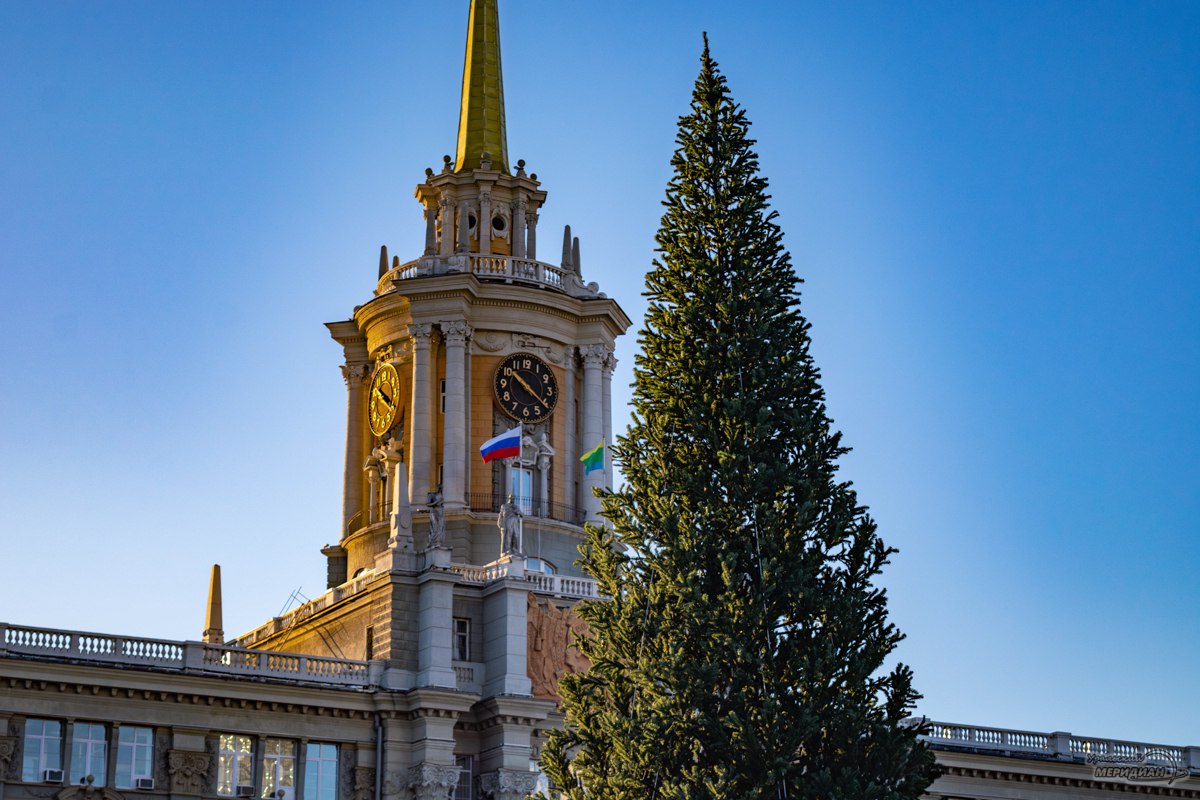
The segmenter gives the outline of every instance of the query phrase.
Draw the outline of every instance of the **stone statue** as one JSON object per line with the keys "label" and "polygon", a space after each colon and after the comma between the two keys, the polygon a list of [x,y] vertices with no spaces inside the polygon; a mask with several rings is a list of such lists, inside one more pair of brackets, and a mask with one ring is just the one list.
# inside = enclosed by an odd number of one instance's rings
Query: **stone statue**
{"label": "stone statue", "polygon": [[445,548],[445,531],[444,506],[442,484],[438,484],[435,491],[427,495],[427,505],[429,510],[430,520],[428,535],[428,548]]}
{"label": "stone statue", "polygon": [[501,544],[501,554],[521,554],[521,520],[523,515],[519,507],[514,501],[514,496],[509,494],[506,502],[500,508],[497,523],[502,535]]}

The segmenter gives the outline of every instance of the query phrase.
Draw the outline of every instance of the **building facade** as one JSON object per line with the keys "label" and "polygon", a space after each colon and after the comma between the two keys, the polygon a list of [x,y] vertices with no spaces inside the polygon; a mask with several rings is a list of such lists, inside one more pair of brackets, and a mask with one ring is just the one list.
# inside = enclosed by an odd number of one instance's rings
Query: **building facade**
{"label": "building facade", "polygon": [[[548,197],[536,175],[508,159],[496,0],[471,2],[456,155],[426,174],[414,191],[424,222],[424,251],[404,263],[382,249],[376,279],[350,317],[326,326],[342,351],[347,403],[342,521],[336,542],[325,546],[328,592],[227,642],[221,625],[219,572],[215,571],[202,640],[181,642],[0,624],[0,800],[183,800],[274,797],[278,800],[520,800],[537,787],[536,759],[544,734],[560,722],[553,692],[564,672],[587,668],[566,645],[579,624],[569,608],[597,591],[574,565],[585,522],[598,519],[596,489],[609,479],[612,465],[585,471],[579,457],[611,439],[611,387],[614,342],[631,324],[619,305],[582,276],[579,241],[565,229],[558,263],[539,260],[538,215]],[[1186,772],[1161,785],[1095,778],[1085,759],[1098,752],[1146,756],[1148,745],[938,724],[929,740],[949,770],[930,790],[930,797],[1106,797],[1133,790],[1167,796],[1200,797],[1200,753],[1194,748],[1160,748]],[[482,444],[515,429],[518,453],[486,463],[479,455]]]}

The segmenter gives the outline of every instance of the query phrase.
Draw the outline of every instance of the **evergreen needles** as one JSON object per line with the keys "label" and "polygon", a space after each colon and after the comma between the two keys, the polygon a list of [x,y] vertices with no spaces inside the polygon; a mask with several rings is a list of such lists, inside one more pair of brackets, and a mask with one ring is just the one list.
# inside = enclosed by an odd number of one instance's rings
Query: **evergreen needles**
{"label": "evergreen needles", "polygon": [[648,309],[636,363],[633,425],[613,448],[628,484],[603,500],[611,529],[591,528],[581,562],[608,600],[583,603],[577,610],[589,625],[589,637],[576,643],[593,665],[560,683],[566,729],[551,734],[542,762],[558,792],[573,800],[696,799],[917,798],[936,774],[932,755],[902,722],[917,698],[907,666],[881,669],[902,636],[886,619],[886,593],[873,583],[891,554],[849,484],[836,479],[837,459],[847,451],[827,415],[793,270],[749,136],[749,124],[709,54],[707,37],[689,114],[681,119],[658,242],[659,256],[647,278]]}

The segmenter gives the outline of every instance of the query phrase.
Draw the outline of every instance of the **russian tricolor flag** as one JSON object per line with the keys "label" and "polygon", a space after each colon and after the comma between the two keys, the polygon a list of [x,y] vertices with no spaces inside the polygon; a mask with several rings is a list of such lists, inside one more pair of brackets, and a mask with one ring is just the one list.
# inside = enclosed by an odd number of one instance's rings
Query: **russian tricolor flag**
{"label": "russian tricolor flag", "polygon": [[480,451],[484,463],[499,459],[518,457],[521,451],[521,440],[522,426],[518,425],[517,427],[488,440],[481,446]]}

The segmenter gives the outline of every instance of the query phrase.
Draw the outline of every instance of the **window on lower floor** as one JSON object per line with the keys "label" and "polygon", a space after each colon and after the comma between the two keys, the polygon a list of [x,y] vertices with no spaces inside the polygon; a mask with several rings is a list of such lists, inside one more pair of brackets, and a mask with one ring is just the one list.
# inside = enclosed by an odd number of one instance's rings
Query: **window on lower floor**
{"label": "window on lower floor", "polygon": [[528,558],[526,564],[526,572],[540,572],[546,574],[556,574],[556,568],[551,563],[539,558]]}
{"label": "window on lower floor", "polygon": [[456,763],[460,770],[457,783],[454,791],[453,800],[474,800],[473,787],[473,756],[467,755],[463,756],[456,756]]}
{"label": "window on lower floor", "polygon": [[306,744],[304,774],[304,800],[337,800],[337,744],[311,742]]}
{"label": "window on lower floor", "polygon": [[265,798],[279,798],[283,800],[294,799],[296,742],[290,740],[273,738],[266,738],[263,750],[263,782],[261,796]]}
{"label": "window on lower floor", "polygon": [[62,724],[56,720],[26,719],[22,766],[22,782],[39,782],[44,780],[44,773],[48,770],[60,770],[62,761]]}
{"label": "window on lower floor", "polygon": [[77,785],[91,775],[94,786],[104,786],[106,771],[106,733],[104,725],[95,723],[73,722],[70,767],[70,782]]}
{"label": "window on lower floor", "polygon": [[252,744],[251,737],[242,735],[222,734],[219,738],[218,763],[218,779],[217,794],[225,796],[234,796],[238,794],[238,787],[249,787],[252,795],[254,782]]}
{"label": "window on lower floor", "polygon": [[153,732],[151,728],[123,726],[119,728],[115,780],[116,787],[125,789],[136,788],[138,780],[153,778]]}

